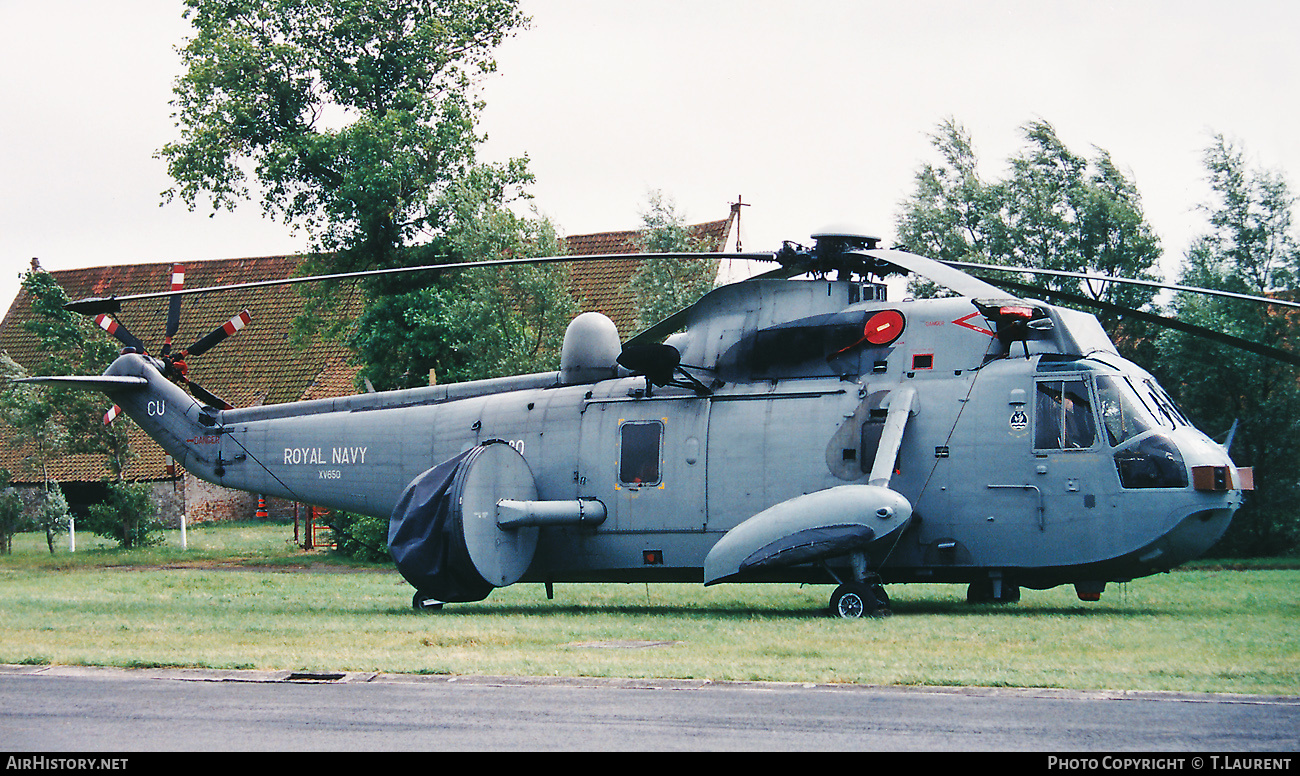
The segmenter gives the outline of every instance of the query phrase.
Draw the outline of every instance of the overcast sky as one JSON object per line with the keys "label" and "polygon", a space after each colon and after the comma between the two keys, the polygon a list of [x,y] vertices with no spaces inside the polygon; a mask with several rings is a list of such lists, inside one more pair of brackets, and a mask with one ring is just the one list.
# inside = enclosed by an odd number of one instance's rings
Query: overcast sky
{"label": "overcast sky", "polygon": [[[1194,208],[1208,198],[1201,155],[1215,132],[1240,141],[1253,165],[1281,170],[1300,187],[1300,45],[1300,5],[1279,0],[1128,2],[773,0],[524,0],[533,25],[500,47],[497,72],[484,86],[485,160],[530,157],[536,206],[568,234],[636,228],[650,191],[661,190],[691,222],[723,218],[738,195],[748,204],[742,220],[745,250],[773,249],[832,224],[856,224],[887,239],[919,165],[934,158],[927,135],[948,115],[968,128],[988,179],[1002,177],[1007,157],[1021,147],[1019,128],[1032,119],[1048,120],[1071,150],[1089,156],[1100,146],[1135,179],[1171,267],[1206,222]],[[307,250],[307,238],[262,218],[257,203],[214,216],[159,202],[169,180],[155,150],[176,137],[168,101],[179,62],[174,50],[190,32],[179,0],[0,0],[0,305],[7,307],[33,256],[47,269],[284,254]]]}

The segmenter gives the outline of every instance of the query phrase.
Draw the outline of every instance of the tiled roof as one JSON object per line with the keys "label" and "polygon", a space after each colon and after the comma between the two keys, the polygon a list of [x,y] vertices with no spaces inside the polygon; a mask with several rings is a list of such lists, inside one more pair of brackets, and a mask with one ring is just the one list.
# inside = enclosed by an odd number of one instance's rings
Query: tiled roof
{"label": "tiled roof", "polygon": [[[594,262],[575,262],[570,268],[570,289],[581,310],[602,312],[614,321],[621,336],[626,338],[636,333],[633,329],[636,311],[636,300],[626,292],[626,286],[643,262],[640,258]],[[568,255],[592,255],[634,253],[643,250],[643,232],[634,230],[586,235],[571,236],[565,239]],[[692,237],[701,242],[705,250],[720,251],[724,249],[732,224],[731,218],[718,221],[703,223],[688,227]]]}
{"label": "tiled roof", "polygon": [[[189,378],[237,407],[297,400],[313,389],[324,372],[330,372],[331,389],[336,389],[348,373],[345,350],[337,343],[317,342],[302,350],[288,342],[292,321],[302,311],[303,297],[291,287],[271,287],[186,296],[174,348],[187,347],[246,307],[252,322],[237,334],[201,356],[189,359]],[[158,263],[52,271],[70,299],[168,290],[172,264]],[[302,257],[278,257],[185,262],[187,288],[227,285],[293,276]],[[0,349],[29,370],[40,360],[36,340],[21,324],[31,316],[30,297],[21,291],[0,325]],[[166,298],[125,302],[121,313],[113,316],[154,352],[162,345],[167,303]],[[162,449],[133,428],[132,449],[138,456],[126,472],[129,478],[159,479],[165,476]],[[92,481],[108,475],[108,471],[95,456],[68,456],[55,462],[54,478],[69,481]],[[0,441],[0,466],[9,469],[18,481],[30,478],[23,471],[21,450]],[[360,300],[354,292],[335,313],[354,316]]]}
{"label": "tiled roof", "polygon": [[[349,352],[338,343],[317,341],[303,350],[288,341],[293,320],[302,312],[304,299],[294,286],[278,286],[185,296],[174,348],[184,348],[247,308],[252,322],[240,332],[189,363],[189,378],[237,407],[353,394],[358,367],[349,363]],[[631,336],[636,305],[624,289],[642,261],[632,259],[601,262],[579,262],[571,265],[570,287],[581,308],[603,312],[614,320],[623,336]],[[172,263],[153,263],[51,271],[70,299],[124,295],[168,290]],[[185,288],[199,288],[286,278],[295,274],[302,256],[282,256],[185,262]],[[0,324],[0,349],[29,371],[40,361],[36,339],[21,326],[31,315],[31,299],[21,290]],[[168,300],[160,298],[126,302],[121,313],[113,316],[154,352],[162,345]],[[566,237],[569,255],[632,253],[641,249],[641,231],[625,231]],[[131,446],[136,455],[126,474],[129,479],[157,480],[166,477],[163,451],[132,424]],[[61,481],[96,481],[109,475],[99,456],[64,456],[53,462],[52,477]],[[31,481],[33,475],[23,470],[23,450],[7,442],[15,435],[0,423],[0,466],[9,470],[17,481]],[[723,249],[732,222],[727,219],[688,227],[694,236],[714,251]],[[355,317],[360,308],[360,293],[354,285],[333,313],[342,318]]]}

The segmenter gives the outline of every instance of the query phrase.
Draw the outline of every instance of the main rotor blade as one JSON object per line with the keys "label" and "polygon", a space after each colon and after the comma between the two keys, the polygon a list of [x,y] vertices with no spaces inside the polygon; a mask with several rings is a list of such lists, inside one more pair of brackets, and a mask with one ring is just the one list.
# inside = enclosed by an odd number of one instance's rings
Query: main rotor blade
{"label": "main rotor blade", "polygon": [[94,319],[97,326],[104,330],[124,344],[142,354],[146,352],[144,344],[117,321],[105,314],[101,314]]}
{"label": "main rotor blade", "polygon": [[183,351],[182,356],[199,356],[242,329],[252,320],[247,308],[221,326],[211,332]]}
{"label": "main rotor blade", "polygon": [[981,279],[953,268],[951,263],[939,261],[900,250],[873,249],[853,252],[886,263],[921,276],[946,287],[962,296],[977,298],[996,298],[1002,291]]}
{"label": "main rotor blade", "polygon": [[972,269],[978,271],[998,270],[1023,274],[1032,274],[1049,275],[1089,280],[1105,281],[1133,285],[1138,285],[1185,292],[1220,296],[1249,301],[1300,308],[1300,303],[1278,298],[1256,296],[1234,292],[1126,278],[1066,271],[949,261],[944,261],[940,263],[959,269]]}
{"label": "main rotor blade", "polygon": [[1300,355],[1277,348],[1190,324],[1174,319],[1125,307],[1079,295],[1036,287],[1007,280],[987,278],[989,282],[1007,286],[1018,291],[1052,296],[1105,311],[1139,319],[1231,346],[1300,367]]}
{"label": "main rotor blade", "polygon": [[681,253],[602,254],[524,258],[447,263],[298,277],[160,292],[153,292],[110,297],[89,297],[67,303],[64,309],[84,314],[118,311],[122,302],[146,299],[208,293],[333,280],[345,280],[386,275],[426,271],[461,269],[481,267],[499,267],[538,264],[608,260],[644,259],[653,257],[689,259],[731,259],[774,260],[774,253],[760,253],[685,252]]}

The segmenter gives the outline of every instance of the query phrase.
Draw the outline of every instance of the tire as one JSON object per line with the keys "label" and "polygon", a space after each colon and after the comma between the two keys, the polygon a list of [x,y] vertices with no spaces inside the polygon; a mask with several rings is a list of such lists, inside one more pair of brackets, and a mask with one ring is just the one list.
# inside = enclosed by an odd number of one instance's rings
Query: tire
{"label": "tire", "polygon": [[437,600],[421,592],[416,592],[413,597],[412,602],[413,608],[417,611],[437,611],[443,608],[443,602]]}
{"label": "tire", "polygon": [[832,595],[829,607],[830,614],[841,619],[859,619],[865,617],[880,617],[889,616],[890,610],[888,595],[881,584],[868,584],[850,583],[839,586]]}
{"label": "tire", "polygon": [[1001,604],[1010,604],[1019,603],[1021,596],[1021,591],[1018,585],[1003,582],[1001,586],[1001,597],[994,597],[992,580],[983,580],[969,584],[967,595],[967,602],[974,604],[984,604],[988,603]]}

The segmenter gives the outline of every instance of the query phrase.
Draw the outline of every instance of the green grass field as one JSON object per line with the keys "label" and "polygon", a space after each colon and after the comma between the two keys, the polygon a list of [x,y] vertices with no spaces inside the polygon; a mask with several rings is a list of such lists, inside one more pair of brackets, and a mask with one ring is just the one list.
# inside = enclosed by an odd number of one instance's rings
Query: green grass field
{"label": "green grass field", "polygon": [[78,553],[66,552],[66,537],[53,557],[39,535],[19,535],[13,555],[0,557],[0,663],[194,667],[410,673],[656,677],[916,685],[956,685],[1300,694],[1300,564],[1291,562],[1244,568],[1212,563],[1109,588],[1100,603],[1080,603],[1070,588],[1025,592],[1020,605],[971,607],[964,602],[965,587],[954,585],[892,585],[895,616],[882,620],[843,621],[823,615],[831,587],[786,585],[597,584],[556,585],[554,600],[547,600],[542,585],[518,585],[495,591],[486,601],[423,614],[410,609],[411,588],[390,568],[342,562],[323,552],[304,553],[291,545],[292,526],[238,524],[191,529],[183,551],[174,532],[162,547],[124,553],[88,535],[78,535]]}

